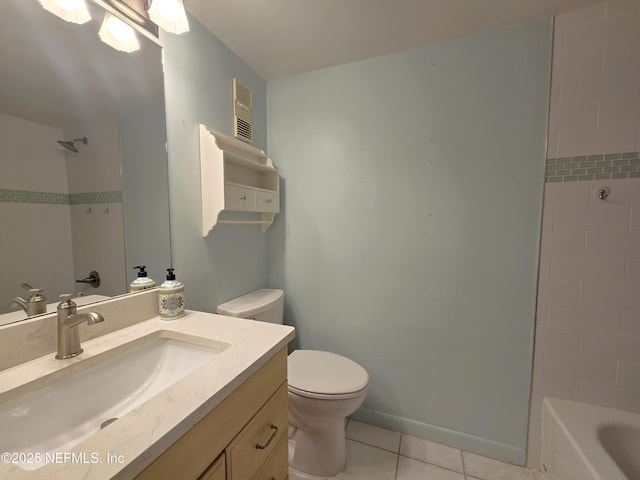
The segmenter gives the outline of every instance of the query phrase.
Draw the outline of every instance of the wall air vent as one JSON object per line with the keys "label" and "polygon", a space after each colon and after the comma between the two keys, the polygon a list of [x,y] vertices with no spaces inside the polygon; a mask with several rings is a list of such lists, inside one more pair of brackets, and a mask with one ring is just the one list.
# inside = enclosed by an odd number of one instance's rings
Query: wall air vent
{"label": "wall air vent", "polygon": [[253,142],[253,129],[251,121],[252,97],[252,91],[235,78],[233,80],[233,93],[234,115],[234,136],[249,143]]}

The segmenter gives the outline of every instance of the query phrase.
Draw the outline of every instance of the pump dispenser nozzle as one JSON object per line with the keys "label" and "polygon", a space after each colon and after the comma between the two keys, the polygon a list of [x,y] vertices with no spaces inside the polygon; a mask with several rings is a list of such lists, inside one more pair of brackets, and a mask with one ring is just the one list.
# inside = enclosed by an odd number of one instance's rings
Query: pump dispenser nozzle
{"label": "pump dispenser nozzle", "polygon": [[151,279],[148,275],[146,271],[146,266],[141,265],[132,268],[135,269],[139,269],[137,274],[137,278],[130,284],[130,291],[133,292],[155,287],[156,285],[155,281]]}
{"label": "pump dispenser nozzle", "polygon": [[146,266],[142,265],[143,266],[139,266],[133,267],[134,271],[135,269],[139,269],[139,271],[137,274],[138,277],[147,277]]}
{"label": "pump dispenser nozzle", "polygon": [[174,272],[174,268],[168,268],[167,271],[168,273],[166,277],[166,280],[175,280],[176,278]]}

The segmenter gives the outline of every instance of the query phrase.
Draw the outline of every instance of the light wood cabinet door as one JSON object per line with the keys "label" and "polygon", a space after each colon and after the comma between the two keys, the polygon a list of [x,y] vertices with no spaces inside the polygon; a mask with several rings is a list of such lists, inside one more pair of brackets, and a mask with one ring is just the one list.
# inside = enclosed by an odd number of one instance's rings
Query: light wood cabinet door
{"label": "light wood cabinet door", "polygon": [[285,381],[264,406],[252,419],[237,437],[231,443],[226,450],[227,470],[229,480],[243,480],[254,479],[256,475],[275,451],[281,439],[287,439],[288,419],[288,407],[287,384]]}
{"label": "light wood cabinet door", "polygon": [[274,452],[257,476],[255,480],[286,480],[288,477],[288,439],[286,436],[280,440]]}

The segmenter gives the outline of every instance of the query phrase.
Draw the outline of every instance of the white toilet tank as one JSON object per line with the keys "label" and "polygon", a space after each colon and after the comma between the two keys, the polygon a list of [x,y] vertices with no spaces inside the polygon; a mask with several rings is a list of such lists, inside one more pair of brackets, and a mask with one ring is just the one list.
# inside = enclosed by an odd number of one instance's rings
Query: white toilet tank
{"label": "white toilet tank", "polygon": [[284,291],[279,289],[261,289],[246,294],[222,304],[217,307],[216,313],[229,316],[243,318],[272,323],[283,324]]}

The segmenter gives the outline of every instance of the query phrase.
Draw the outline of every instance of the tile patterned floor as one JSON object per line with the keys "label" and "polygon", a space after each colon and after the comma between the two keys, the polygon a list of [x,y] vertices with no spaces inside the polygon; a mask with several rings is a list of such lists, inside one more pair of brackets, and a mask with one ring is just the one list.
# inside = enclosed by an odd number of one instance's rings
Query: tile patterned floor
{"label": "tile patterned floor", "polygon": [[[544,480],[543,476],[538,472],[484,457],[454,448],[351,420],[347,424],[346,434],[347,438],[347,467],[345,471],[334,477],[330,480]],[[290,469],[289,480],[326,480],[322,477],[312,477]]]}

